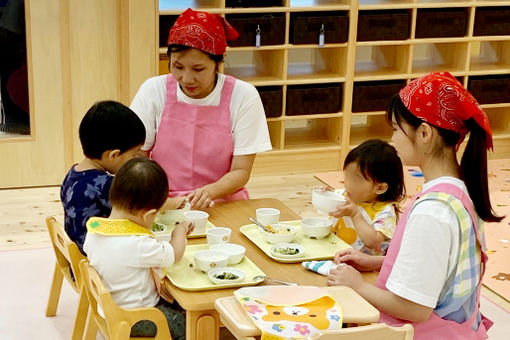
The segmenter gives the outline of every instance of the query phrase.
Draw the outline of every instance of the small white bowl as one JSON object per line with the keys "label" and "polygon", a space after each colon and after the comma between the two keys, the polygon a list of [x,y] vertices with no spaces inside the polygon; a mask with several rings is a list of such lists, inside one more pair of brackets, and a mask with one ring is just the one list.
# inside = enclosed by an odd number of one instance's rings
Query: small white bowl
{"label": "small white bowl", "polygon": [[[301,257],[305,253],[305,249],[304,246],[298,244],[288,243],[281,243],[279,244],[273,245],[270,250],[272,255],[279,258],[286,259],[292,259]],[[290,251],[294,250],[297,252],[289,254],[285,254],[282,250],[290,250]]]}
{"label": "small white bowl", "polygon": [[[209,278],[213,283],[218,284],[226,284],[237,283],[243,281],[245,278],[245,273],[241,270],[233,268],[217,268],[209,271],[208,274]],[[217,277],[218,276],[224,275],[226,274],[230,274],[236,276],[236,278],[234,279],[225,279]]]}
{"label": "small white bowl", "polygon": [[210,270],[216,268],[226,267],[228,263],[229,256],[221,252],[209,250],[200,250],[194,253],[194,258],[195,264],[198,268],[204,272],[208,272]]}
{"label": "small white bowl", "polygon": [[155,221],[151,227],[151,230],[156,239],[162,242],[169,242],[171,239],[171,234],[168,230],[167,226],[163,224]]}
{"label": "small white bowl", "polygon": [[327,214],[328,213],[336,211],[338,205],[346,201],[343,195],[343,191],[331,191],[319,189],[312,189],[312,206],[319,211]]}
{"label": "small white bowl", "polygon": [[210,245],[222,243],[228,243],[230,240],[231,234],[231,230],[230,228],[222,227],[213,227],[215,228],[211,228],[206,231],[206,235],[207,243]]}
{"label": "small white bowl", "polygon": [[293,241],[297,232],[296,228],[290,225],[281,223],[277,224],[273,224],[269,225],[274,229],[279,230],[283,229],[287,231],[284,233],[279,233],[281,232],[275,233],[267,232],[259,228],[260,231],[267,242],[273,244],[284,243],[288,243]]}
{"label": "small white bowl", "polygon": [[330,233],[333,221],[327,218],[315,217],[306,218],[301,221],[301,230],[306,236],[321,239],[325,237]]}
{"label": "small white bowl", "polygon": [[228,255],[229,257],[228,265],[234,265],[240,263],[243,259],[247,250],[241,245],[229,243],[224,243],[222,244],[214,244],[209,247],[209,250],[222,252]]}
{"label": "small white bowl", "polygon": [[158,212],[156,219],[157,222],[164,224],[170,227],[174,226],[178,223],[183,222],[185,221],[184,212],[189,211],[190,211],[191,205],[189,202],[186,202],[183,208],[179,209],[171,210],[167,210],[163,212]]}

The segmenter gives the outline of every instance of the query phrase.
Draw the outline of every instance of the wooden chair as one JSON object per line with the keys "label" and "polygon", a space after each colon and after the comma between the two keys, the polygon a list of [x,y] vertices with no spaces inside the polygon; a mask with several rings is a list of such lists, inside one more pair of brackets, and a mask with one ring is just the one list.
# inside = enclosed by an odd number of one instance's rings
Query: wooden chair
{"label": "wooden chair", "polygon": [[[139,338],[130,338],[131,329],[134,324],[141,320],[149,320],[155,323],[157,327],[157,333],[153,339],[172,339],[170,333],[167,320],[163,312],[156,308],[136,308],[127,310],[120,307],[114,302],[111,295],[106,289],[97,272],[89,264],[87,260],[81,260],[80,267],[84,284],[84,289],[90,302],[90,310],[85,338],[87,340],[96,338],[98,327],[105,337],[110,340],[133,339]],[[104,317],[98,312],[98,306],[103,310]],[[146,337],[139,339],[148,339]]]}
{"label": "wooden chair", "polygon": [[79,264],[82,259],[85,259],[74,242],[70,240],[62,225],[53,217],[47,217],[46,222],[55,254],[56,260],[52,282],[46,312],[47,317],[55,316],[59,301],[64,276],[79,296],[79,302],[72,337],[73,340],[82,338],[86,320],[88,308],[88,301],[85,294],[81,288],[82,284],[82,280],[79,268]]}
{"label": "wooden chair", "polygon": [[413,340],[414,329],[412,325],[406,324],[400,327],[393,327],[383,323],[378,323],[369,325],[345,328],[335,331],[330,331],[317,334],[306,338],[308,340]]}

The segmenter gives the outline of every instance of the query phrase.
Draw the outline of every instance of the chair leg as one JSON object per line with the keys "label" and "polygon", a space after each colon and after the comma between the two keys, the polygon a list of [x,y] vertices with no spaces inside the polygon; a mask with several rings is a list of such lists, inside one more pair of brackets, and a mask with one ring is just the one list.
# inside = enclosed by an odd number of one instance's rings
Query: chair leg
{"label": "chair leg", "polygon": [[78,306],[74,326],[72,337],[72,340],[82,340],[86,323],[89,306],[89,303],[86,294],[83,290],[83,288],[81,288]]}
{"label": "chair leg", "polygon": [[86,331],[84,339],[87,340],[96,340],[98,329],[98,327],[95,320],[94,319],[92,310],[89,309],[87,317],[87,322]]}
{"label": "chair leg", "polygon": [[59,301],[63,280],[63,275],[57,263],[56,263],[52,282],[46,312],[46,317],[55,316]]}

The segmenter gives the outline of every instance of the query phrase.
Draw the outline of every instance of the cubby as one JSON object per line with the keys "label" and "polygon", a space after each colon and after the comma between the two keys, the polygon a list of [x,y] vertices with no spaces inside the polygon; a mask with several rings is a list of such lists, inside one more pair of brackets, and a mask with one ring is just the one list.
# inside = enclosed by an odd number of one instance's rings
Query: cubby
{"label": "cubby", "polygon": [[252,83],[256,85],[273,85],[277,84],[283,80],[284,56],[284,51],[279,49],[271,50],[238,50],[232,49],[227,54],[224,64],[224,71],[225,73]]}
{"label": "cubby", "polygon": [[410,45],[383,45],[381,46],[356,46],[355,72],[354,75],[355,80],[367,80],[377,78],[383,78],[388,77],[392,78],[396,75],[407,75],[409,64],[409,53]]}
{"label": "cubby", "polygon": [[[221,71],[252,83],[258,88],[266,113],[273,151],[258,155],[255,166],[267,166],[268,171],[288,171],[287,162],[296,159],[296,155],[325,160],[317,162],[315,171],[333,170],[332,163],[340,168],[349,149],[370,138],[390,140],[392,131],[385,118],[388,100],[412,79],[433,71],[449,71],[473,92],[489,115],[499,145],[510,145],[510,87],[510,0],[246,0],[220,0],[170,1],[160,1],[178,8],[161,10],[160,31],[160,42],[164,44],[171,20],[189,6],[225,16],[241,33],[241,39],[229,46]],[[160,73],[167,73],[168,63],[165,49],[160,48]],[[292,171],[309,171],[311,166],[297,161]],[[261,31],[261,46],[255,46],[255,34],[257,22]],[[493,157],[510,153],[496,148]],[[322,25],[324,36],[323,45],[320,37]]]}
{"label": "cubby", "polygon": [[468,47],[468,43],[464,42],[458,43],[418,43],[414,45],[412,71],[413,74],[422,74],[438,70],[447,71],[452,73],[461,72],[466,69]]}
{"label": "cubby", "polygon": [[320,48],[294,48],[288,50],[287,73],[287,79],[291,82],[295,83],[306,82],[316,82],[319,78],[328,81],[345,77],[347,49],[340,47],[328,47]]}

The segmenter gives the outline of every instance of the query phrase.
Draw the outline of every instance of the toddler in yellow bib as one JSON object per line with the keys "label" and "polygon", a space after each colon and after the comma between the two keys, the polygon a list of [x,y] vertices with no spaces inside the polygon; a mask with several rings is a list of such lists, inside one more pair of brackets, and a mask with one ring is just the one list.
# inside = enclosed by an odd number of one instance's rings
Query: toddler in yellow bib
{"label": "toddler in yellow bib", "polygon": [[345,203],[338,206],[336,211],[329,214],[339,219],[333,230],[339,237],[354,248],[371,255],[385,255],[397,223],[397,204],[404,196],[403,165],[394,147],[381,140],[373,139],[361,144],[349,152],[344,162]]}
{"label": "toddler in yellow bib", "polygon": [[[113,207],[108,218],[92,217],[87,222],[87,234],[83,245],[90,263],[96,270],[115,301],[121,308],[155,307],[161,310],[166,316],[173,339],[185,340],[185,317],[182,308],[176,303],[171,304],[160,298],[159,280],[154,279],[152,269],[169,267],[182,258],[186,245],[186,237],[193,227],[188,223],[177,225],[173,231],[171,241],[167,242],[158,241],[149,229],[153,222],[157,212],[168,198],[168,181],[164,170],[154,161],[141,158],[134,158],[125,163],[116,174],[110,190],[109,199]],[[131,337],[154,336],[157,331],[156,325],[148,320],[141,320],[131,328]]]}

